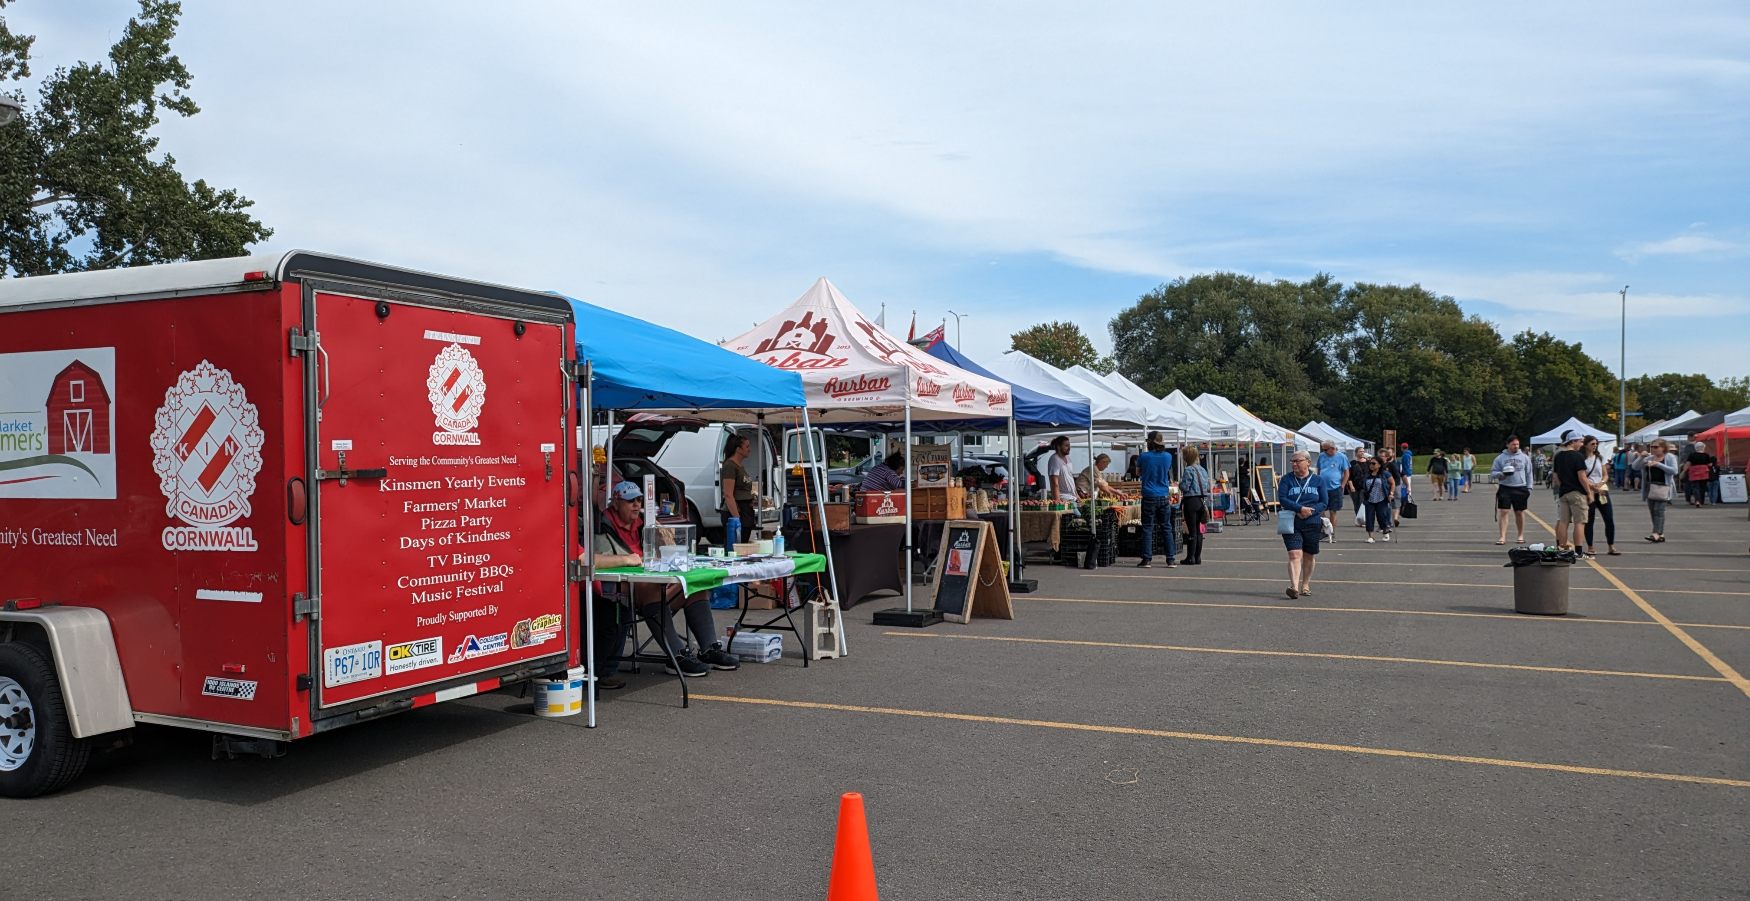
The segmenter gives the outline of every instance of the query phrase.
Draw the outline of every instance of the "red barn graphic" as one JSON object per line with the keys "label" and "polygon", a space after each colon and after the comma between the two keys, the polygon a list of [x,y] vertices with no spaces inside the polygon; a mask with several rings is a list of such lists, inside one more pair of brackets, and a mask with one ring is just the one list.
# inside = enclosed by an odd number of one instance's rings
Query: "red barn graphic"
{"label": "red barn graphic", "polygon": [[75,360],[55,377],[46,403],[47,417],[48,453],[55,454],[81,453],[92,454],[107,454],[111,452],[110,417],[111,397],[99,374],[85,363]]}

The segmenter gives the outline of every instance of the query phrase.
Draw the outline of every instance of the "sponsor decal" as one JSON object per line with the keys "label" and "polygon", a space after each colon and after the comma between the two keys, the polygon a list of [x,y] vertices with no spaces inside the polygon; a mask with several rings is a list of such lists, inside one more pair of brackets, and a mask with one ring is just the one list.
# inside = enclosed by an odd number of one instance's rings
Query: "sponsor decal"
{"label": "sponsor decal", "polygon": [[261,603],[263,599],[263,592],[217,589],[206,589],[196,589],[195,599],[213,601],[245,603]]}
{"label": "sponsor decal", "polygon": [[976,389],[968,383],[957,383],[953,391],[953,398],[956,404],[964,405],[973,402],[976,396]]}
{"label": "sponsor decal", "polygon": [[879,504],[874,511],[874,516],[894,516],[901,515],[893,493],[884,493]]}
{"label": "sponsor decal", "polygon": [[481,344],[481,338],[476,336],[429,329],[424,331],[423,337],[428,340],[474,346]]}
{"label": "sponsor decal", "polygon": [[458,343],[451,343],[438,353],[428,371],[428,397],[438,430],[432,434],[433,445],[479,445],[478,422],[486,398],[486,385],[482,371],[471,353]]}
{"label": "sponsor decal", "polygon": [[390,674],[402,673],[443,663],[442,641],[441,636],[426,638],[389,645],[385,651],[385,673]]}
{"label": "sponsor decal", "polygon": [[918,379],[916,384],[917,392],[920,397],[936,397],[940,395],[941,391],[941,385],[926,377]]}
{"label": "sponsor decal", "polygon": [[885,376],[871,377],[864,373],[850,379],[830,378],[824,383],[823,390],[830,397],[842,397],[878,393],[888,391],[891,386],[890,378]]}
{"label": "sponsor decal", "polygon": [[183,372],[176,385],[166,390],[164,404],[157,409],[151,441],[160,488],[167,499],[166,515],[187,525],[166,527],[161,534],[164,549],[174,551],[253,551],[258,548],[251,527],[231,525],[251,514],[250,501],[262,463],[263,434],[255,405],[248,402],[243,387],[234,382],[230,373],[203,359],[195,369]]}
{"label": "sponsor decal", "polygon": [[254,701],[257,692],[258,681],[214,677],[205,677],[201,695],[247,701]]}
{"label": "sponsor decal", "polygon": [[987,394],[987,406],[992,409],[1009,404],[1011,400],[1011,396],[1010,392],[1001,390]]}
{"label": "sponsor decal", "polygon": [[113,406],[114,348],[86,348],[69,350],[0,354],[0,498],[109,499],[116,498],[116,459],[113,443],[115,412]]}
{"label": "sponsor decal", "polygon": [[380,677],[383,673],[383,645],[381,641],[372,641],[325,649],[323,653],[323,674],[324,686],[329,688]]}
{"label": "sponsor decal", "polygon": [[450,655],[447,661],[452,664],[479,657],[501,653],[509,648],[509,633],[498,633],[494,635],[476,636],[471,634],[461,641]]}
{"label": "sponsor decal", "polygon": [[846,365],[850,360],[832,354],[837,338],[829,330],[829,324],[825,318],[815,318],[813,311],[808,311],[798,320],[784,320],[774,334],[760,341],[753,352],[757,355],[765,355],[762,362],[780,369],[811,369],[834,368]]}
{"label": "sponsor decal", "polygon": [[531,619],[520,620],[512,629],[510,644],[512,648],[519,649],[541,644],[558,637],[562,622],[558,614],[547,614]]}

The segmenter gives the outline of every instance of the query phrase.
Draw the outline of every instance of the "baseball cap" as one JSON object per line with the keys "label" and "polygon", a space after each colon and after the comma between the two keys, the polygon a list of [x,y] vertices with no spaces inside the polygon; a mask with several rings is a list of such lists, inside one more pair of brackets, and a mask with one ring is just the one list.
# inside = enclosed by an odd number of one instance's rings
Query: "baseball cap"
{"label": "baseball cap", "polygon": [[1411,448],[1409,442],[1403,442],[1400,444],[1400,448],[1405,449]]}
{"label": "baseball cap", "polygon": [[1570,429],[1563,432],[1561,439],[1561,444],[1567,444],[1580,439],[1581,435],[1575,430]]}
{"label": "baseball cap", "polygon": [[635,483],[628,481],[621,481],[614,486],[613,494],[617,499],[628,501],[639,499],[643,496],[641,490]]}

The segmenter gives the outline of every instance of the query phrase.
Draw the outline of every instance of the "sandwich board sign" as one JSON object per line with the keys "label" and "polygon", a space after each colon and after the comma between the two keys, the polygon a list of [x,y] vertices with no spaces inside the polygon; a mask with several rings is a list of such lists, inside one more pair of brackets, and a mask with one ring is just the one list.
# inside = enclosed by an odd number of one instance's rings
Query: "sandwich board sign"
{"label": "sandwich board sign", "polygon": [[932,585],[933,609],[949,621],[965,623],[973,616],[1004,619],[1014,619],[1012,602],[991,523],[981,520],[956,520],[946,523],[936,561],[936,575]]}

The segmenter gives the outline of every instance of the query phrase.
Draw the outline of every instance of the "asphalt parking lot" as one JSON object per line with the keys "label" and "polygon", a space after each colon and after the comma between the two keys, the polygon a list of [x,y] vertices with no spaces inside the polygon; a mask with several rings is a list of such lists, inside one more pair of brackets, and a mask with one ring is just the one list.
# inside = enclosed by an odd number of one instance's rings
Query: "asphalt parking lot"
{"label": "asphalt parking lot", "polygon": [[101,761],[69,791],[29,802],[7,802],[3,898],[823,898],[839,792],[864,793],[882,896],[889,899],[1398,898],[1744,898],[1750,886],[1750,527],[1743,508],[1672,509],[1667,544],[1647,545],[1645,510],[1622,503],[1621,555],[1573,568],[1572,616],[1540,619],[1512,613],[1511,574],[1494,542],[1487,494],[1451,503],[1427,503],[1394,543],[1367,545],[1352,527],[1322,554],[1312,597],[1288,601],[1281,543],[1266,524],[1210,537],[1202,568],[1029,569],[1040,591],[1016,598],[1016,618],[911,631],[871,625],[878,598],[849,611],[851,657],[802,669],[797,658],[695,680],[693,708],[682,711],[673,679],[645,673],[603,700],[600,728],[530,717],[528,701],[502,693],[441,705],[302,742],[281,760],[209,761],[204,735],[143,729],[136,748]]}

